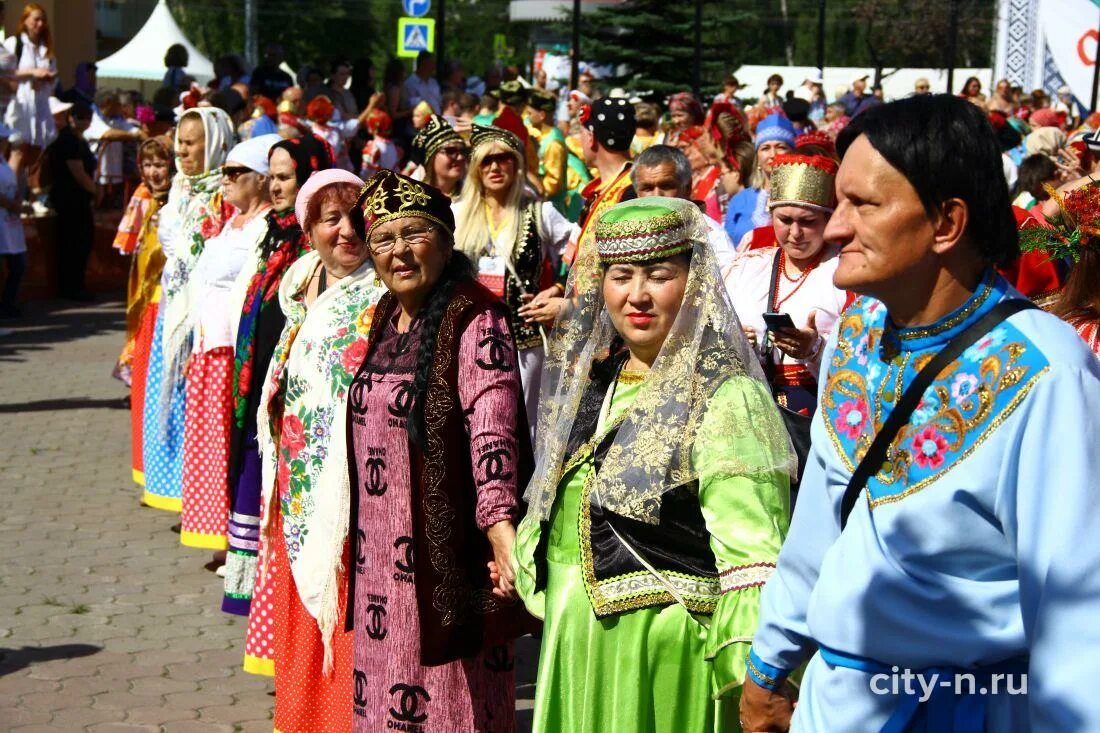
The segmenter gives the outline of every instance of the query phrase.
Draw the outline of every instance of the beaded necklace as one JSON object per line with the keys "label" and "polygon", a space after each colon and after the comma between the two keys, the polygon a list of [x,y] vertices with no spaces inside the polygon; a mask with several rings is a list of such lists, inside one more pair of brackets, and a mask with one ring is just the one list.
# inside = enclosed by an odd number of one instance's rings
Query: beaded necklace
{"label": "beaded necklace", "polygon": [[[777,268],[773,290],[774,294],[771,308],[772,312],[778,312],[780,307],[796,293],[803,285],[812,271],[820,264],[824,254],[824,249],[815,256],[813,262],[796,278],[792,278],[786,274],[786,257],[785,252],[780,246],[779,251],[779,264]],[[785,297],[779,298],[779,285],[781,277],[792,283],[796,283],[794,288]]]}

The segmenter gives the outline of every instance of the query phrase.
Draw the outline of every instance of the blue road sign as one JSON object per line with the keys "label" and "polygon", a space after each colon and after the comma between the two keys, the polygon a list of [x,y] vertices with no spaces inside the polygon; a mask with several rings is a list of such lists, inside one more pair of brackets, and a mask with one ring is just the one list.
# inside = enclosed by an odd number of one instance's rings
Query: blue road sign
{"label": "blue road sign", "polygon": [[431,5],[431,0],[402,0],[403,8],[405,15],[413,17],[423,17],[430,11]]}

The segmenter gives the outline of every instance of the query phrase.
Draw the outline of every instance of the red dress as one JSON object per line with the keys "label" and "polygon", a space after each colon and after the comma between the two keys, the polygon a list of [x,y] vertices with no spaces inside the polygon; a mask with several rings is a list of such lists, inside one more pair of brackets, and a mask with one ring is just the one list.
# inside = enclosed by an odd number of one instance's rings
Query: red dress
{"label": "red dress", "polygon": [[131,366],[131,389],[130,400],[131,422],[132,474],[135,483],[141,487],[145,486],[143,455],[143,418],[148,367],[159,304],[153,301],[143,311],[139,328],[134,343]]}
{"label": "red dress", "polygon": [[[272,603],[275,615],[274,622],[275,707],[274,728],[281,733],[329,732],[348,733],[353,728],[353,649],[354,633],[345,631],[342,622],[334,631],[332,642],[334,668],[332,676],[327,678],[322,672],[324,652],[318,623],[302,605],[289,563],[280,515],[275,515],[270,534],[271,549],[268,555],[278,579],[272,591]],[[344,619],[347,606],[347,586],[346,577],[339,580],[339,618]],[[343,566],[348,567],[347,547],[345,542]],[[285,464],[280,460],[280,471],[285,470]]]}

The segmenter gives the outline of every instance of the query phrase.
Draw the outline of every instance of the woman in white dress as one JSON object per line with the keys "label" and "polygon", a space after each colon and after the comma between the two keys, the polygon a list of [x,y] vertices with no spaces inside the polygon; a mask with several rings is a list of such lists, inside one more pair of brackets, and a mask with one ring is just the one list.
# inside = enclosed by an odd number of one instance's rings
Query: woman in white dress
{"label": "woman in white dress", "polygon": [[49,107],[49,98],[57,80],[57,62],[53,51],[50,27],[45,10],[36,3],[29,3],[24,6],[17,31],[4,40],[4,48],[16,58],[16,66],[13,76],[18,85],[15,95],[8,102],[4,122],[15,130],[21,138],[20,144],[11,157],[11,165],[17,176],[37,162],[43,149],[56,137],[57,132]]}

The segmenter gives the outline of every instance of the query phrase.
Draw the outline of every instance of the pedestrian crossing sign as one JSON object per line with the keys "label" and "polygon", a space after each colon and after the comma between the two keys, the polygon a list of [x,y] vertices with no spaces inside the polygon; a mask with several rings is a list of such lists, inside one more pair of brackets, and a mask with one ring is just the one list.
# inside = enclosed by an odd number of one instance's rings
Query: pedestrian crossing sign
{"label": "pedestrian crossing sign", "polygon": [[423,51],[434,52],[434,44],[435,20],[430,18],[413,18],[403,17],[398,20],[397,49],[397,57],[413,58]]}

